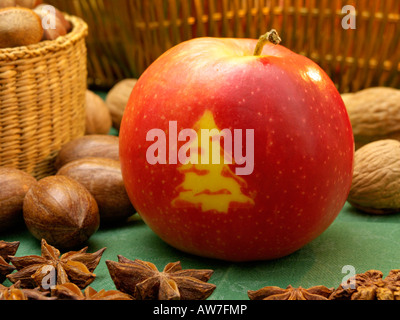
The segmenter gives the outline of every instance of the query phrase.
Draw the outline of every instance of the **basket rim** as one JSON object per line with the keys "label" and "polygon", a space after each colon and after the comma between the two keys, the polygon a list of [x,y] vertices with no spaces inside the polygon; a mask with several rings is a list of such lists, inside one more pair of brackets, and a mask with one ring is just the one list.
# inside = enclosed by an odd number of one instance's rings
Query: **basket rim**
{"label": "basket rim", "polygon": [[65,36],[61,36],[54,40],[48,40],[42,41],[38,43],[27,46],[23,46],[11,48],[6,48],[0,49],[0,62],[31,58],[45,55],[50,52],[55,52],[74,44],[82,39],[88,35],[88,26],[86,22],[82,19],[78,17],[66,14],[65,13],[65,18],[72,23],[73,27],[71,31],[67,34]]}

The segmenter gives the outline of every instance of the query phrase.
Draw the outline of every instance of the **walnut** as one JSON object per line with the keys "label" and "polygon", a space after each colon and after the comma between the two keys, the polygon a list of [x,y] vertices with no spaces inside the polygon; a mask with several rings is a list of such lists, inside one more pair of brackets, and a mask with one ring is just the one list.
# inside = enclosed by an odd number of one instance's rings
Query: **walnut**
{"label": "walnut", "polygon": [[383,214],[394,213],[400,211],[400,142],[396,140],[382,140],[370,143],[357,150],[355,154],[353,180],[348,200],[351,205],[365,212],[376,214]]}
{"label": "walnut", "polygon": [[350,119],[352,125],[356,148],[357,149],[366,144],[377,140],[390,139],[400,140],[400,90],[394,88],[382,87],[375,87],[362,90],[358,92],[343,94],[342,97],[345,103]]}
{"label": "walnut", "polygon": [[[387,277],[383,279],[383,273],[378,270],[370,270],[362,274],[358,274],[352,279],[349,279],[345,286],[341,285],[334,291],[330,297],[330,300],[400,300],[400,270],[391,270]],[[349,281],[353,280],[355,284],[354,287],[349,286]]]}

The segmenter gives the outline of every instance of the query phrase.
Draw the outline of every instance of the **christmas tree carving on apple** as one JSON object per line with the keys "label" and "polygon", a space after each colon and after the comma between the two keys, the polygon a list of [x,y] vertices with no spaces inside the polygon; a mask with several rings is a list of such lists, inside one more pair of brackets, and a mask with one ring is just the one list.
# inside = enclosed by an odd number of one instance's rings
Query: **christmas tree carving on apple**
{"label": "christmas tree carving on apple", "polygon": [[[221,148],[221,141],[220,137],[227,133],[227,130],[220,131],[216,124],[212,113],[208,109],[200,119],[194,126],[196,133],[193,140],[189,142],[190,155],[187,162],[178,166],[178,171],[184,175],[184,181],[175,189],[179,193],[176,198],[172,200],[172,206],[180,208],[199,206],[203,212],[213,210],[220,213],[227,213],[232,203],[236,206],[245,207],[254,206],[254,200],[243,192],[247,188],[247,184],[245,180],[234,173],[228,165],[233,163],[231,150],[226,150]],[[207,132],[207,140],[208,146],[204,145],[204,132]],[[228,143],[223,145],[233,145]]]}

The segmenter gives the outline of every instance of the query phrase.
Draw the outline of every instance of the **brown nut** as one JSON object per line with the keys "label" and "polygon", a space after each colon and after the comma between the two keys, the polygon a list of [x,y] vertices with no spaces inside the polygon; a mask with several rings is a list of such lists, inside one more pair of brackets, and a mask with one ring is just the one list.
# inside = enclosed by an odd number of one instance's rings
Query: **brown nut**
{"label": "brown nut", "polygon": [[25,7],[28,8],[32,9],[36,7],[41,4],[42,4],[43,1],[41,0],[15,0],[17,6]]}
{"label": "brown nut", "polygon": [[349,203],[356,208],[369,213],[378,214],[386,214],[400,212],[400,141],[388,139],[372,142],[362,147],[356,151],[352,187],[348,199]]}
{"label": "brown nut", "polygon": [[94,198],[86,188],[76,181],[66,176],[50,176],[41,180],[30,189],[25,197],[23,207],[23,214],[26,226],[33,236],[40,240],[44,239],[51,245],[62,248],[73,248],[83,244],[98,230],[100,222],[98,207]]}
{"label": "brown nut", "polygon": [[23,226],[23,216],[22,211],[24,198],[31,186],[37,182],[35,178],[26,172],[17,169],[2,167],[0,169],[0,231],[5,231],[21,223]]}
{"label": "brown nut", "polygon": [[60,36],[62,36],[66,34],[72,30],[72,24],[68,21],[63,13],[55,7],[48,4],[44,3],[37,6],[34,10],[40,17],[42,21],[42,25],[44,28],[44,33],[43,40],[53,40]]}
{"label": "brown nut", "polygon": [[108,158],[116,160],[119,160],[119,138],[115,136],[107,135],[91,135],[87,136],[84,136],[73,140],[64,145],[60,151],[56,159],[55,163],[55,167],[57,170],[69,162],[79,159],[83,158],[92,157],[97,157]]}
{"label": "brown nut", "polygon": [[29,45],[38,43],[41,41],[43,34],[43,30],[40,17],[32,10],[25,8],[13,7],[15,8],[8,8],[0,9],[0,48],[9,48]]}
{"label": "brown nut", "polygon": [[[54,40],[61,36],[67,35],[67,28],[63,19],[62,21],[57,13],[58,10],[52,6],[47,5],[43,4],[34,9],[34,12],[41,18],[42,24],[44,31],[42,40]],[[51,7],[51,10],[47,9]]]}
{"label": "brown nut", "polygon": [[347,109],[350,119],[352,125],[356,148],[357,149],[366,144],[374,141],[388,139],[400,140],[400,90],[386,87],[375,87],[362,90],[358,92],[343,94],[342,97]]}
{"label": "brown nut", "polygon": [[137,79],[126,79],[117,83],[109,92],[106,98],[106,103],[109,109],[111,114],[114,127],[119,130],[124,111],[126,106],[128,102],[133,89],[137,82]]}
{"label": "brown nut", "polygon": [[56,39],[67,34],[67,30],[66,29],[62,23],[58,18],[55,18],[55,28],[44,28],[44,31],[42,40],[49,40],[51,41]]}
{"label": "brown nut", "polygon": [[32,9],[41,4],[42,2],[42,0],[0,0],[0,8],[12,7],[16,7],[18,6],[27,8]]}
{"label": "brown nut", "polygon": [[16,0],[1,0],[0,3],[0,8],[16,7],[17,6],[16,4]]}
{"label": "brown nut", "polygon": [[[60,21],[68,32],[72,29],[72,25],[66,18],[63,12],[62,12],[58,9],[50,4],[42,3],[35,8],[35,12],[37,10],[44,11],[44,13],[51,13],[54,11],[56,16]],[[50,5],[50,9],[49,11],[49,7]]]}
{"label": "brown nut", "polygon": [[126,191],[123,180],[119,161],[105,158],[85,158],[70,162],[61,168],[56,175],[64,175],[74,179],[87,188],[90,193],[94,196],[99,208],[101,223],[111,223],[124,221],[137,212],[132,205]]}
{"label": "brown nut", "polygon": [[93,92],[87,89],[86,94],[86,135],[99,134],[108,134],[112,126],[112,121],[110,113],[107,106],[102,98]]}

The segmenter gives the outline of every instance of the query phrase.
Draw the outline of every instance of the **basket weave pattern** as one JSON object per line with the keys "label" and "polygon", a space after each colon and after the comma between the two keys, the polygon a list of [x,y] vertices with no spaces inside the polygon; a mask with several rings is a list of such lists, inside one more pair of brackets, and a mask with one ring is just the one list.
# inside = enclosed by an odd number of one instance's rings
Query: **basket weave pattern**
{"label": "basket weave pattern", "polygon": [[75,138],[83,135],[85,131],[85,93],[87,86],[87,53],[85,41],[88,31],[87,24],[77,17],[68,16],[74,27],[70,33],[53,41],[46,41],[30,46],[0,50],[0,165],[12,167],[23,170],[30,173],[38,179],[54,173],[54,160],[62,145]]}
{"label": "basket weave pattern", "polygon": [[[341,92],[354,91],[373,86],[382,85],[400,88],[400,0],[378,0],[374,1],[356,0],[157,0],[89,0],[76,1],[48,0],[66,11],[83,17],[93,31],[88,39],[89,67],[89,79],[91,84],[108,87],[112,86],[116,81],[129,77],[137,77],[163,52],[182,41],[204,36],[225,37],[243,37],[256,38],[273,28],[277,29],[283,40],[283,45],[298,53],[308,56],[322,66],[335,83]],[[357,30],[343,30],[341,23],[343,18],[348,13],[341,13],[344,5],[353,5],[356,9]]]}

